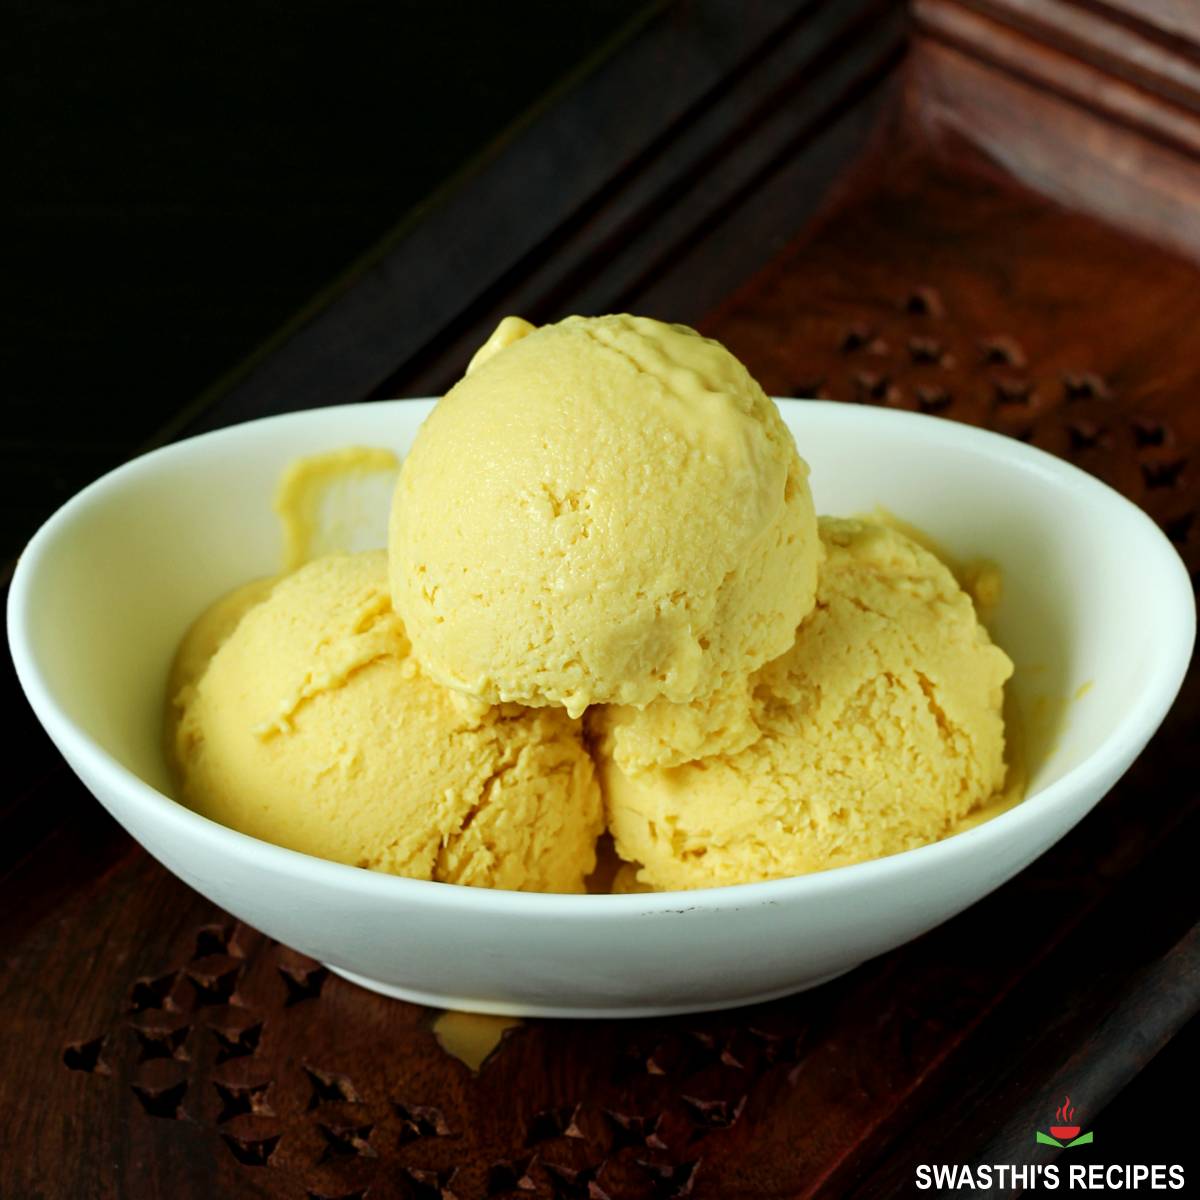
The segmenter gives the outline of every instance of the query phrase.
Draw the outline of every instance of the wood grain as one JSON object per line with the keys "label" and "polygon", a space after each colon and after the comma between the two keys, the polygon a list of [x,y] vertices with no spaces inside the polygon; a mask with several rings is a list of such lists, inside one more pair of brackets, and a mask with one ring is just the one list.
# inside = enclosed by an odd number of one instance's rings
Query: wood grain
{"label": "wood grain", "polygon": [[1062,0],[1049,0],[1035,7],[1013,0],[978,6],[957,0],[916,0],[914,10],[920,38],[909,96],[916,120],[950,144],[967,142],[993,159],[1005,172],[1074,209],[1090,213],[1194,258],[1200,256],[1200,224],[1194,200],[1200,189],[1200,68],[1193,46],[1152,42],[1100,15],[1091,16]]}
{"label": "wood grain", "polygon": [[[1200,112],[1200,63],[1187,41],[1171,34],[1162,21],[1156,21],[1152,5],[1142,0],[1126,5],[1063,3],[1057,0],[957,0],[957,5],[923,0],[918,7],[918,21],[937,20],[938,10],[948,20],[950,8],[957,6],[964,16],[972,12],[1001,22],[1069,55],[1075,62],[1139,86],[1149,95],[1178,104],[1193,113]],[[963,33],[982,55],[989,53],[994,35],[978,35],[988,27],[976,24],[973,36],[967,23]],[[1081,100],[1102,105],[1110,101],[1102,89],[1084,89]],[[1026,67],[1053,85],[1057,81],[1045,71],[1041,60]],[[1006,46],[998,46],[993,53],[1011,63]],[[1194,22],[1194,41],[1200,40],[1200,19]]]}
{"label": "wood grain", "polygon": [[[396,231],[332,294],[282,334],[263,357],[210,395],[193,421],[169,433],[194,432],[269,412],[388,395],[438,390],[457,374],[500,313],[521,309],[538,317],[553,309],[611,307],[620,288],[652,267],[654,258],[720,204],[731,204],[764,163],[850,106],[894,65],[903,44],[905,13],[893,0],[839,0],[837,4],[774,0],[731,6],[718,0],[669,5],[620,56],[602,65],[559,104],[542,114],[415,226]],[[682,314],[696,319],[722,293],[712,293]],[[770,242],[762,244],[757,265],[770,255]]]}
{"label": "wood grain", "polygon": [[[1126,1145],[1104,1110],[1195,1014],[1200,994],[1192,856],[1200,820],[1192,739],[1200,709],[1200,674],[1193,668],[1167,724],[1121,784],[1075,831],[1013,881],[947,925],[819,990],[743,1011],[634,1022],[528,1022],[507,1034],[476,1074],[437,1043],[432,1012],[362,992],[219,912],[133,847],[49,753],[32,742],[18,801],[0,811],[9,854],[0,881],[0,1104],[0,1197],[175,1198],[602,1197],[875,1197],[908,1193],[916,1161],[1039,1161],[1034,1137],[1067,1087],[1109,1162],[1170,1157],[1168,1146]],[[528,297],[537,309],[628,306],[704,320],[774,392],[925,411],[994,428],[1071,459],[1146,507],[1200,578],[1199,269],[1174,241],[1133,238],[1130,213],[1105,224],[1070,191],[1076,164],[1038,124],[1061,125],[1060,143],[1078,134],[1077,106],[973,52],[925,33],[901,66],[898,25],[871,26],[869,4],[758,9],[766,25],[691,79],[690,100],[634,155],[603,160],[586,196],[529,224],[530,246],[564,250],[561,271],[531,250],[480,269],[456,306],[386,345],[387,323],[403,314],[406,254],[376,264],[274,358],[264,360],[205,419],[230,419],[449,376],[470,333],[508,302]],[[1044,152],[1047,174],[1003,171],[995,139],[1002,130]],[[448,238],[479,217],[467,191],[423,245],[431,274]],[[1152,141],[1099,107],[1086,109],[1106,137]],[[1179,50],[1164,23],[1138,22],[1137,35]],[[1137,172],[1105,204],[1137,204]],[[1019,4],[972,7],[1006,22]],[[1120,5],[1075,6],[1111,22]],[[1159,182],[1148,175],[1142,198],[1152,207]],[[369,314],[361,346],[353,336],[358,313]],[[958,119],[932,118],[962,100]],[[547,134],[548,163],[562,146]]]}

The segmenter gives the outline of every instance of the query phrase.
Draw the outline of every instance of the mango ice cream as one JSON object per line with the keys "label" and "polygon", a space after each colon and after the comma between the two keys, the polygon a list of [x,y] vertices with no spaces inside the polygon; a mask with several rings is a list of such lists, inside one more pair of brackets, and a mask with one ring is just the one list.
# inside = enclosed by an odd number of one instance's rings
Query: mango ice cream
{"label": "mango ice cream", "polygon": [[595,703],[686,703],[739,685],[750,671],[789,649],[798,623],[812,608],[820,550],[806,467],[776,408],[738,360],[720,345],[686,328],[634,316],[568,319],[536,330],[524,322],[505,322],[425,422],[401,470],[390,523],[390,576],[393,599],[422,667],[439,682],[485,701],[563,707],[573,716]]}
{"label": "mango ice cream", "polygon": [[814,612],[800,625],[791,649],[750,676],[749,743],[736,752],[626,774],[612,759],[613,741],[631,721],[630,713],[600,709],[588,715],[597,739],[610,828],[621,858],[640,864],[639,881],[657,889],[684,889],[789,876],[877,858],[937,840],[1004,784],[1003,685],[1013,671],[1011,661],[989,639],[968,597],[945,565],[897,530],[869,522],[821,518],[820,533],[825,549]]}
{"label": "mango ice cream", "polygon": [[578,892],[593,866],[603,816],[596,780],[576,722],[560,710],[467,704],[423,674],[390,602],[384,551],[319,558],[278,582],[246,588],[202,618],[180,649],[173,703],[173,750],[184,798],[197,811],[247,834],[335,861],[419,878],[518,890]]}
{"label": "mango ice cream", "polygon": [[249,584],[204,613],[181,645],[170,685],[168,736],[183,799],[203,814],[257,837],[334,861],[428,880],[546,892],[584,891],[605,826],[603,879],[622,892],[735,884],[817,871],[896,853],[944,837],[1004,788],[1003,688],[1013,664],[990,640],[969,597],[937,555],[890,521],[816,518],[805,464],[775,405],[731,353],[688,328],[633,316],[574,317],[541,328],[507,317],[429,415],[401,467],[391,503],[387,551],[324,554],[325,487],[346,473],[375,477],[395,467],[392,451],[349,447],[297,462],[278,493],[289,575]]}

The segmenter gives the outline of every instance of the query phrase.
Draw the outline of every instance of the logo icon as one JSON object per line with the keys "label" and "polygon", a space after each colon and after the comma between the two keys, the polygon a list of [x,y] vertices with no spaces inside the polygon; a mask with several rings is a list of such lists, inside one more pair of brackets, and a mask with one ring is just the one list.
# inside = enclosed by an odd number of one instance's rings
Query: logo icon
{"label": "logo icon", "polygon": [[1069,1147],[1092,1143],[1095,1137],[1091,1131],[1080,1134],[1080,1126],[1074,1123],[1075,1117],[1075,1109],[1068,1094],[1056,1111],[1056,1124],[1051,1125],[1048,1133],[1038,1130],[1035,1139],[1037,1143],[1052,1145],[1060,1148]]}

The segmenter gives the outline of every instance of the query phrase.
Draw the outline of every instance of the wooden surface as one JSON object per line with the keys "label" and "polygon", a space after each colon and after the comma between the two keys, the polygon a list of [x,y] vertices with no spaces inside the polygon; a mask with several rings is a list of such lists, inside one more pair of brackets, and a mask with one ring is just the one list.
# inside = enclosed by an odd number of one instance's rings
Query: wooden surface
{"label": "wooden surface", "polygon": [[[34,736],[3,809],[0,1010],[0,1197],[180,1197],[871,1197],[910,1194],[916,1162],[1050,1162],[1034,1138],[1068,1090],[1097,1145],[1072,1152],[1092,1161],[1178,1161],[1181,1150],[1165,1142],[1130,1145],[1105,1113],[1196,1012],[1200,991],[1193,858],[1199,824],[1192,734],[1200,709],[1196,671],[1162,731],[1117,789],[1067,838],[1010,884],[933,933],[816,991],[744,1011],[635,1022],[528,1022],[509,1031],[477,1073],[439,1045],[432,1012],[360,991],[218,912],[130,844]],[[434,270],[457,234],[476,236],[484,199],[503,208],[501,158],[427,228],[396,239],[344,293],[210,404],[197,423],[209,425],[284,408],[440,387],[497,313],[516,309],[534,318],[623,307],[694,321],[729,343],[772,392],[917,409],[989,426],[1070,458],[1143,504],[1199,572],[1200,270],[1178,238],[1161,246],[1061,202],[1072,194],[1062,179],[1008,175],[987,129],[941,121],[944,42],[922,31],[903,56],[903,27],[888,5],[756,5],[741,40],[714,15],[668,102],[603,145],[561,208],[537,206],[539,183],[509,215],[523,219],[521,252],[477,263],[463,292]],[[1065,99],[1030,79],[1009,93],[1007,68],[963,42],[954,85],[1005,98],[1006,121],[1036,141]],[[584,112],[566,102],[510,150],[524,169],[541,146],[550,180],[572,121],[596,111],[586,84]],[[644,81],[673,31],[671,10],[590,87]],[[416,269],[431,282],[427,324],[405,326]],[[1120,145],[1131,130],[1096,107],[1074,107]],[[939,5],[997,21],[1020,5]]]}
{"label": "wooden surface", "polygon": [[932,135],[950,144],[965,139],[1012,175],[1073,208],[1087,212],[1195,258],[1200,255],[1200,221],[1196,219],[1195,198],[1200,191],[1200,65],[1192,43],[1183,43],[1148,23],[1117,20],[1113,9],[1038,0],[916,0],[914,7],[920,52],[910,97],[915,117]]}

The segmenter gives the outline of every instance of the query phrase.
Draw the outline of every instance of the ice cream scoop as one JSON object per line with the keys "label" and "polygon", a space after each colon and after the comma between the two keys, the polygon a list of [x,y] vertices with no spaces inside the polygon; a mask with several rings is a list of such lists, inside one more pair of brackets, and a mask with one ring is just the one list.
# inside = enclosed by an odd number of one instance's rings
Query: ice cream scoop
{"label": "ice cream scoop", "polygon": [[614,705],[592,710],[588,716],[594,728],[602,728],[607,734],[608,753],[622,771],[634,773],[657,767],[669,768],[710,756],[734,754],[750,745],[760,736],[751,687],[751,674],[734,683],[691,702],[675,703],[660,698],[641,708],[631,705]]}
{"label": "ice cream scoop", "polygon": [[1004,785],[1003,685],[1013,671],[1011,661],[991,641],[953,575],[937,558],[895,529],[869,522],[821,518],[820,533],[826,550],[814,611],[800,626],[790,651],[759,669],[749,680],[752,714],[759,735],[735,753],[713,755],[675,767],[625,772],[613,760],[614,714],[605,709],[589,715],[598,738],[609,825],[621,857],[641,864],[640,880],[662,890],[739,883],[822,870],[891,854],[938,839]]}
{"label": "ice cream scoop", "polygon": [[755,668],[784,652],[813,603],[820,546],[805,465],[775,406],[737,359],[718,343],[687,329],[638,316],[573,317],[539,329],[510,318],[476,356],[469,372],[434,408],[403,465],[392,508],[389,545],[391,594],[422,666],[435,680],[486,701],[563,706],[574,716],[596,703],[686,703],[738,685]]}
{"label": "ice cream scoop", "polygon": [[579,892],[592,868],[603,817],[594,772],[576,723],[559,710],[472,705],[431,680],[418,667],[388,594],[385,552],[319,558],[272,585],[255,585],[200,619],[182,645],[177,663],[172,744],[183,797],[196,810],[241,832],[334,861],[424,879],[517,890]]}

